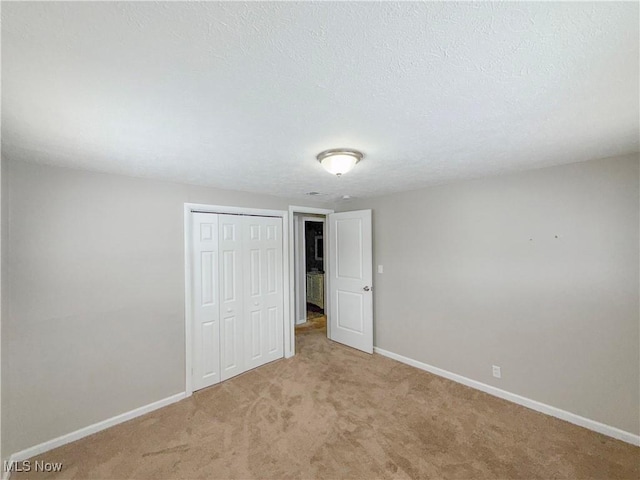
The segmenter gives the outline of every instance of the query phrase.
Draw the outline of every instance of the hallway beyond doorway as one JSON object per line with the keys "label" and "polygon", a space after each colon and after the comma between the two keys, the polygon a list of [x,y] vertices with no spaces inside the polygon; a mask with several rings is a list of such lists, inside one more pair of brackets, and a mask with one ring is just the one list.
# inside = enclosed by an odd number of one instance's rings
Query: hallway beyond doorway
{"label": "hallway beyond doorway", "polygon": [[296,335],[300,333],[307,333],[313,331],[321,332],[326,335],[326,316],[325,311],[314,305],[309,303],[307,305],[307,311],[306,322],[296,326],[295,331]]}

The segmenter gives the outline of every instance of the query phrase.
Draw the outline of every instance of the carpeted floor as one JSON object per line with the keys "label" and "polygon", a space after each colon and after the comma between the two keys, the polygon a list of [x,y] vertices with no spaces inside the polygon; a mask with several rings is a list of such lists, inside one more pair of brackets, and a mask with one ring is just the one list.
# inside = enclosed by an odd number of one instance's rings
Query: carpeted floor
{"label": "carpeted floor", "polygon": [[312,313],[307,315],[307,322],[300,324],[295,327],[295,331],[296,335],[312,333],[314,331],[326,335],[326,316],[322,313]]}
{"label": "carpeted floor", "polygon": [[35,459],[65,463],[60,474],[15,474],[11,479],[40,478],[115,479],[135,478],[146,479],[281,479],[342,478],[365,479],[447,478],[468,479],[638,479],[640,475],[640,449],[455,383],[377,355],[371,356],[328,341],[322,328],[310,328],[297,334],[297,355],[292,359],[278,361],[197,393],[190,398],[40,456]]}

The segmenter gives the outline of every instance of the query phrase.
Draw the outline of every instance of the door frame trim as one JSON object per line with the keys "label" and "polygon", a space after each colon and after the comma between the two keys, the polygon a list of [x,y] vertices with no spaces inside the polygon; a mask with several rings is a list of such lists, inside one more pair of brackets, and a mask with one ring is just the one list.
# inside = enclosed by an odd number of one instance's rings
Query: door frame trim
{"label": "door frame trim", "polygon": [[184,244],[185,316],[185,397],[193,395],[192,373],[193,319],[192,303],[193,287],[191,279],[191,248],[192,232],[191,213],[195,211],[205,213],[247,215],[277,217],[282,218],[282,233],[283,311],[283,327],[284,357],[288,359],[287,348],[291,343],[291,330],[287,327],[291,322],[290,318],[291,312],[287,306],[290,302],[290,297],[291,292],[290,285],[292,277],[290,273],[290,257],[287,253],[289,249],[289,236],[291,225],[289,212],[282,210],[273,210],[241,207],[188,203],[184,203]]}
{"label": "door frame trim", "polygon": [[[295,328],[296,322],[295,299],[295,274],[294,241],[288,242],[288,260],[289,272],[288,276],[290,280],[288,283],[289,292],[287,292],[289,300],[289,328],[285,322],[285,344],[284,352],[285,358],[292,358],[295,354]],[[309,214],[329,215],[336,212],[332,209],[328,209],[290,205],[288,211],[288,238],[294,239],[294,213]],[[329,302],[329,296],[325,294],[325,312],[327,312],[327,324],[329,318],[328,314]],[[325,261],[324,265],[325,271],[325,293],[326,291],[327,273],[329,270],[328,262]],[[325,238],[328,237],[328,222],[325,222]],[[325,240],[325,257],[327,257],[327,243]],[[286,339],[290,340],[287,344]]]}

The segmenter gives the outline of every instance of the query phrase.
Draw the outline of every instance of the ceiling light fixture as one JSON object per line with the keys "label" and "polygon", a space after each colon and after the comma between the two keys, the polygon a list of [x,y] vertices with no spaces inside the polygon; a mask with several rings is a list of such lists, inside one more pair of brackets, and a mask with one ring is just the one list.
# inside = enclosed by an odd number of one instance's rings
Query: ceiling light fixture
{"label": "ceiling light fixture", "polygon": [[322,152],[317,155],[318,160],[327,171],[339,177],[343,174],[349,172],[364,156],[361,152],[351,149],[330,149]]}

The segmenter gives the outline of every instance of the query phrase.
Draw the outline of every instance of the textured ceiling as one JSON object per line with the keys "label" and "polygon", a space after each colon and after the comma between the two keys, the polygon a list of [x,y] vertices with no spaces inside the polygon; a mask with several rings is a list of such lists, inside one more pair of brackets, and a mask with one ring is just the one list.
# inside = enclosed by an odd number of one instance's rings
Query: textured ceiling
{"label": "textured ceiling", "polygon": [[[328,194],[329,200],[345,194],[362,197],[515,170],[587,160],[639,151],[639,3],[355,3],[228,3],[2,2],[2,144],[4,157],[145,177],[284,195],[299,195],[312,190]],[[351,172],[339,179],[325,172],[314,158],[319,151],[337,147],[360,148],[367,157]]]}

